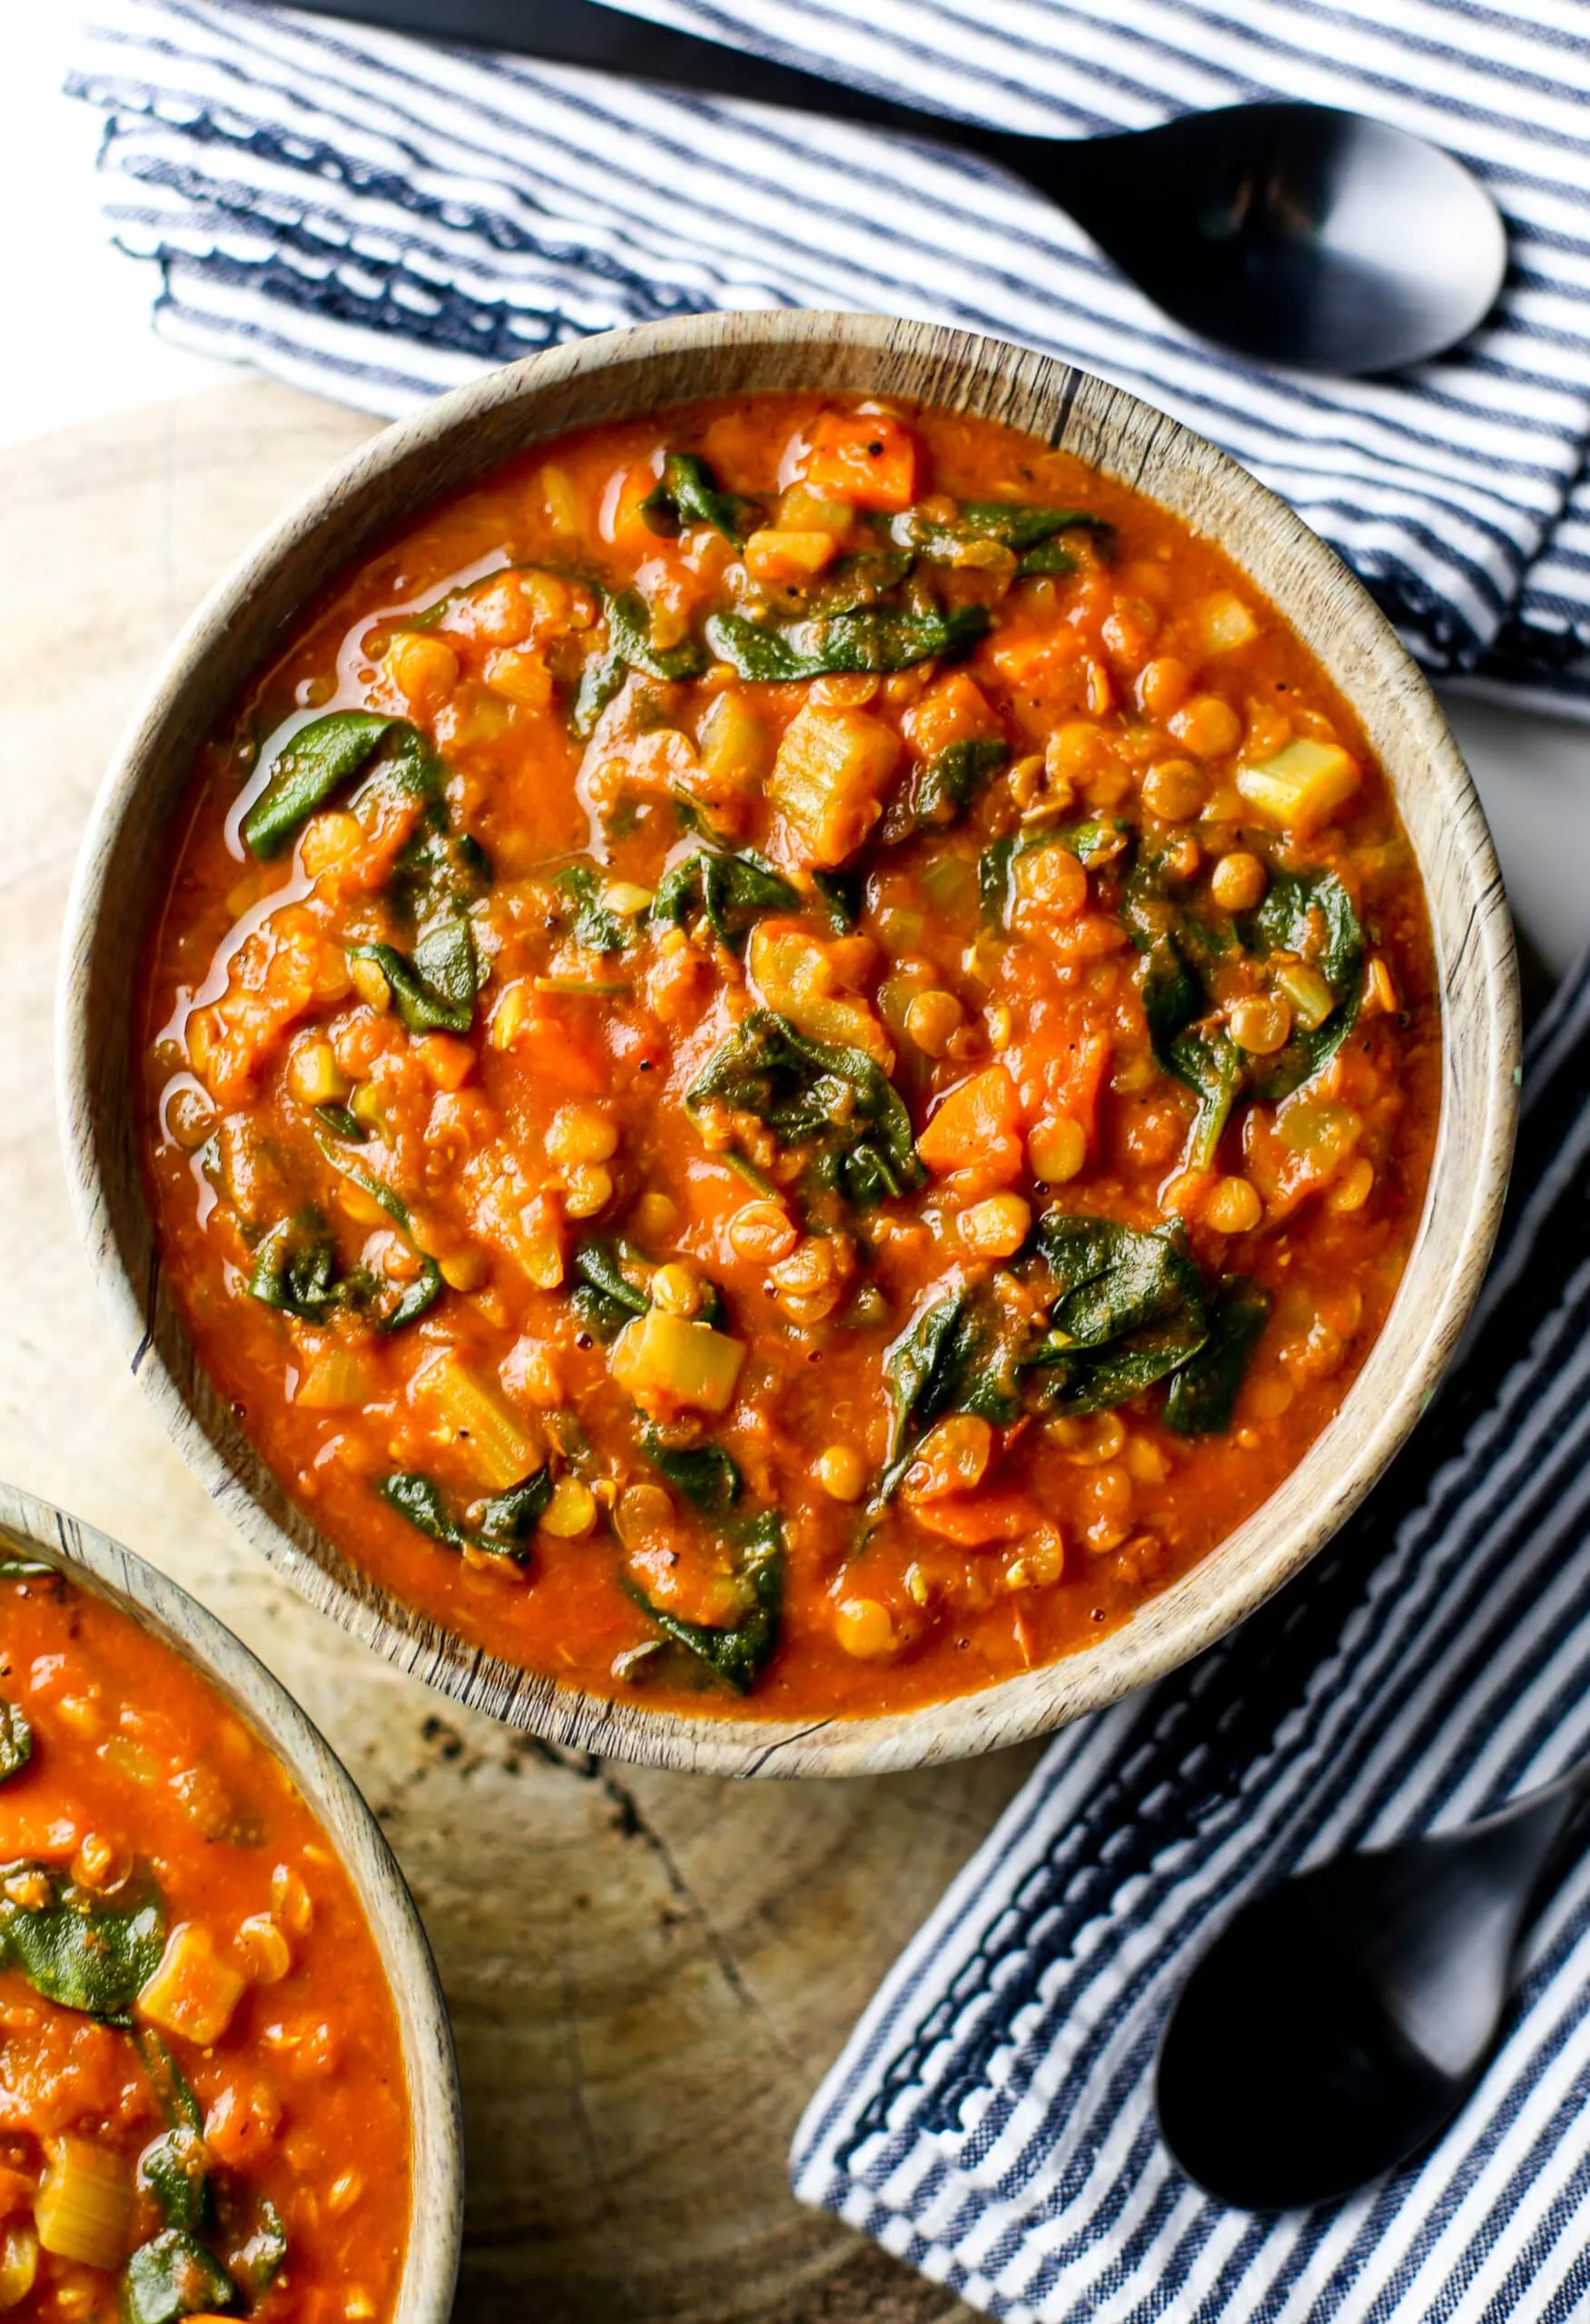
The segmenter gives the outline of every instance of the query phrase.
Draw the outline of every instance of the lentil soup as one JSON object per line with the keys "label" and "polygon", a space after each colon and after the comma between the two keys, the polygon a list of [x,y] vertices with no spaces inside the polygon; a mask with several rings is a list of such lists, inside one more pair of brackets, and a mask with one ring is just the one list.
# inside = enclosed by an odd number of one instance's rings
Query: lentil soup
{"label": "lentil soup", "polygon": [[393,2314],[410,2211],[407,2086],[395,2012],[370,1927],[325,1836],[276,1758],[188,1663],[113,1605],[50,1568],[12,1554],[0,1535],[0,2312],[22,2324],[166,2324],[173,2317],[245,2314],[265,2324],[377,2324]]}
{"label": "lentil soup", "polygon": [[1357,722],[1299,639],[1213,544],[1068,455],[980,419],[813,395],[763,395],[591,428],[538,449],[435,508],[333,586],[203,753],[144,970],[140,1068],[149,1188],[166,1278],[201,1360],[289,1492],[357,1565],[473,1643],[601,1694],[780,1718],[891,1710],[967,1691],[1082,1646],[1209,1552],[1269,1494],[1331,1418],[1387,1315],[1417,1226],[1437,1124],[1441,1027],[1427,913],[1413,854]]}

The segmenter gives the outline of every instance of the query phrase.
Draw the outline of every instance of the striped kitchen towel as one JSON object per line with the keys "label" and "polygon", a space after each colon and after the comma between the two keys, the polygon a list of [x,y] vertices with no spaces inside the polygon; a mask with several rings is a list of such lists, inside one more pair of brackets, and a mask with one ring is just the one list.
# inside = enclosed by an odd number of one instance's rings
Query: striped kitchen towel
{"label": "striped kitchen towel", "polygon": [[1241,364],[1198,345],[1128,287],[1065,218],[990,164],[863,129],[401,37],[245,0],[90,0],[71,90],[104,109],[104,213],[122,247],[159,265],[158,322],[171,337],[385,413],[570,336],[667,314],[784,305],[867,309],[948,321],[1061,353],[1137,391],[1233,451],[1353,562],[1429,668],[1590,714],[1590,0],[641,0],[646,10],[690,29],[966,117],[1068,136],[1144,125],[1183,110],[1280,94],[1369,112],[1447,144],[1487,180],[1508,220],[1515,263],[1497,311],[1459,354],[1393,379],[1340,383]]}
{"label": "striped kitchen towel", "polygon": [[1401,1460],[1327,1554],[1236,1634],[1156,1689],[1064,1731],[890,1976],[801,2123],[792,2161],[795,2188],[980,2308],[1016,2324],[1501,2324],[1590,2316],[1590,1857],[1566,1879],[1533,1934],[1519,2008],[1484,2083],[1430,2154],[1348,2201],[1266,2218],[1225,2209],[1183,2179],[1157,2138],[1151,2098],[1156,2043],[1176,1987],[1209,1935],[1254,1889],[1338,1850],[1471,1819],[1590,1752],[1590,961],[1562,990],[1526,1048],[1523,1131],[1503,1237],[1458,1368]]}

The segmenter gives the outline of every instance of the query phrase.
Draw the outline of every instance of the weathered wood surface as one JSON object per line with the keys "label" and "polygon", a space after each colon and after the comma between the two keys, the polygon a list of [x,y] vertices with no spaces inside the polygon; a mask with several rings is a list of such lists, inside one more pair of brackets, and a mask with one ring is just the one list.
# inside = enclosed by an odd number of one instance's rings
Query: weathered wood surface
{"label": "weathered wood surface", "polygon": [[185,1467],[117,1357],[69,1218],[51,1088],[50,1027],[56,942],[74,854],[99,773],[154,664],[204,590],[249,538],[368,431],[360,417],[275,387],[241,383],[0,456],[0,635],[7,680],[0,734],[0,792],[6,838],[0,888],[0,1473],[104,1527],[181,1581],[251,1643],[317,1719],[372,1801],[409,1876],[438,1955],[460,2049],[470,2178],[460,2319],[570,2324],[946,2324],[971,2312],[787,2196],[783,2157],[797,2113],[879,1978],[1032,1762],[1031,1750],[861,1783],[744,1786],[602,1765],[514,1736],[395,1672],[316,1615],[230,1530]]}
{"label": "weathered wood surface", "polygon": [[[67,940],[77,987],[64,1016],[64,1076],[76,1201],[114,1310],[122,1350],[194,1468],[242,1531],[317,1604],[463,1701],[560,1745],[659,1766],[722,1773],[846,1774],[918,1767],[1018,1741],[1118,1699],[1217,1640],[1300,1569],[1356,1507],[1411,1430],[1457,1340],[1487,1260],[1506,1182],[1517,1102],[1517,979],[1503,888],[1477,798],[1430,689],[1362,586],[1291,511],[1217,449],[1126,393],[1054,358],[908,320],[783,310],[688,317],[577,341],[440,398],[358,453],[292,511],[209,601],[178,648],[107,782],[86,848]],[[1442,987],[1445,1029],[1441,1126],[1424,1216],[1392,1313],[1335,1417],[1280,1486],[1209,1557],[1081,1652],[945,1703],[842,1721],[690,1716],[628,1699],[610,1701],[478,1650],[358,1570],[289,1499],[195,1361],[162,1276],[143,1193],[126,1068],[132,970],[167,883],[161,834],[199,746],[315,590],[434,497],[574,425],[640,415],[700,395],[796,387],[913,399],[1001,420],[1076,453],[1219,540],[1289,622],[1358,711],[1394,792],[1424,880]]]}

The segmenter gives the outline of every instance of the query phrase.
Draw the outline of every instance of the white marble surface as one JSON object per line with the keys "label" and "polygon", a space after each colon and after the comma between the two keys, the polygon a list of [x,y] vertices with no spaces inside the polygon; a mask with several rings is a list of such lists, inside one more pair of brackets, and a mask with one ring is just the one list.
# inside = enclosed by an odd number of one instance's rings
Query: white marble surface
{"label": "white marble surface", "polygon": [[[0,368],[0,443],[16,443],[92,417],[201,389],[228,373],[222,367],[164,345],[150,327],[153,269],[129,261],[107,244],[97,214],[94,165],[100,123],[93,110],[59,94],[72,44],[74,11],[67,5],[25,9],[22,0],[0,0],[0,54],[6,101],[6,134],[0,142],[0,218],[5,221],[5,275],[11,341]],[[1590,726],[1455,694],[1447,705],[1485,800],[1518,918],[1550,968],[1564,969],[1590,935]]]}

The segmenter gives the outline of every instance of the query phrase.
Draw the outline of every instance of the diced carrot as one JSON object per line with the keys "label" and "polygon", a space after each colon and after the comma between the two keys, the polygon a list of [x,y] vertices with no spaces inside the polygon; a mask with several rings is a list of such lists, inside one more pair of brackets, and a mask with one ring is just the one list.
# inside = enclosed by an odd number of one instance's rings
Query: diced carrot
{"label": "diced carrot", "polygon": [[447,1033],[433,1032],[420,1039],[413,1046],[428,1079],[437,1088],[448,1090],[458,1090],[472,1069],[475,1062],[474,1052],[468,1043]]}
{"label": "diced carrot", "polygon": [[940,1499],[914,1505],[912,1513],[917,1524],[960,1547],[972,1548],[1018,1539],[1042,1524],[1042,1512],[1030,1497],[1013,1491]]}
{"label": "diced carrot", "polygon": [[75,1853],[81,1837],[77,1825],[42,1801],[10,1804],[0,1807],[0,1862],[10,1863],[25,1859],[50,1863],[69,1861]]}
{"label": "diced carrot", "polygon": [[1005,1065],[993,1065],[948,1092],[916,1142],[922,1158],[938,1176],[972,1169],[990,1184],[1005,1183],[1020,1176],[1022,1160],[1020,1098],[1013,1079]]}
{"label": "diced carrot", "polygon": [[918,452],[914,436],[901,421],[885,413],[829,413],[824,414],[813,428],[800,480],[819,496],[848,500],[861,508],[895,512],[910,507],[916,495]]}
{"label": "diced carrot", "polygon": [[902,721],[907,738],[924,759],[956,743],[972,739],[999,739],[1002,731],[981,689],[968,673],[958,668],[937,679]]}
{"label": "diced carrot", "polygon": [[641,506],[657,487],[657,478],[649,463],[629,467],[615,487],[611,483],[603,507],[604,528],[615,547],[645,555],[666,553],[667,543],[649,528],[641,514]]}
{"label": "diced carrot", "polygon": [[1097,1142],[1097,1104],[1111,1061],[1111,1045],[1109,1035],[1093,1031],[1070,1042],[1062,1054],[1061,1069],[1051,1088],[1057,1107],[1083,1128],[1091,1147]]}

